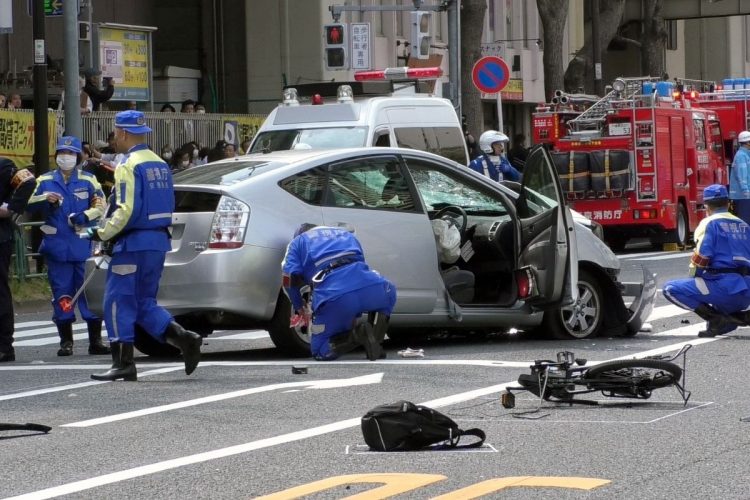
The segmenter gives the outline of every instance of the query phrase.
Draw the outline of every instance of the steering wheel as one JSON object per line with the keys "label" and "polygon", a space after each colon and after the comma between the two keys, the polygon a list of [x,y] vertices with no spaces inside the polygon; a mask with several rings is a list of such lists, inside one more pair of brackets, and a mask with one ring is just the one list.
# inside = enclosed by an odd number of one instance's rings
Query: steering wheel
{"label": "steering wheel", "polygon": [[[434,215],[433,219],[438,219],[442,218],[446,220],[454,222],[463,238],[468,225],[468,217],[466,212],[462,207],[456,206],[448,206],[441,209]],[[458,223],[456,215],[461,218],[461,224]]]}

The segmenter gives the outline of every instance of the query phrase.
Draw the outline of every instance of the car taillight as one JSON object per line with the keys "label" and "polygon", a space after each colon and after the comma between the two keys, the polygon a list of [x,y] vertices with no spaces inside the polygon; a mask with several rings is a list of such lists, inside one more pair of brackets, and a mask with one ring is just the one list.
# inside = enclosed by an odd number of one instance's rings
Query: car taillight
{"label": "car taillight", "polygon": [[538,293],[535,277],[533,271],[528,267],[516,271],[516,280],[518,292],[518,299],[527,299],[537,295]]}
{"label": "car taillight", "polygon": [[226,196],[222,196],[218,204],[217,209],[214,215],[210,231],[208,249],[227,249],[238,248],[243,245],[245,234],[250,213],[250,207],[241,201]]}

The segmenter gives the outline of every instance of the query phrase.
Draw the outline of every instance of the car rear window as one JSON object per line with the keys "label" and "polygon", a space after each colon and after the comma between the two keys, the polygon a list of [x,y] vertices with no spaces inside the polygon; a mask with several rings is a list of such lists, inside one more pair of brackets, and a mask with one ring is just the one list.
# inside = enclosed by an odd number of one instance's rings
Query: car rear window
{"label": "car rear window", "polygon": [[202,184],[213,185],[227,185],[242,181],[257,172],[274,168],[285,164],[280,162],[258,161],[238,161],[234,162],[217,164],[210,164],[194,167],[174,174],[174,185]]}

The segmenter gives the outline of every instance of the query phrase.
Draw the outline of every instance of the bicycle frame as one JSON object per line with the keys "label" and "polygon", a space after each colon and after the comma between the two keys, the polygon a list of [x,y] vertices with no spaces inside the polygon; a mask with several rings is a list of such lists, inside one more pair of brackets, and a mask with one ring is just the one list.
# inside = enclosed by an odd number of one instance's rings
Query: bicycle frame
{"label": "bicycle frame", "polygon": [[[530,366],[532,377],[536,376],[539,390],[540,402],[556,398],[552,401],[570,404],[599,405],[597,401],[577,399],[573,396],[601,391],[605,397],[622,398],[647,399],[651,396],[651,390],[639,387],[636,378],[632,378],[631,385],[623,384],[623,378],[614,382],[610,379],[584,378],[585,373],[592,367],[586,366],[586,359],[576,359],[573,352],[567,351],[557,352],[557,361],[545,360],[535,360],[534,364]],[[675,386],[680,395],[684,405],[688,403],[691,393],[685,389],[686,373],[686,353],[693,345],[687,344],[672,357],[664,356],[657,356],[642,358],[672,362],[682,355],[682,373],[679,381],[674,380],[671,385]],[[501,402],[505,408],[515,408],[515,397],[512,391],[529,391],[526,386],[507,387],[501,395]],[[609,382],[611,387],[606,387]]]}

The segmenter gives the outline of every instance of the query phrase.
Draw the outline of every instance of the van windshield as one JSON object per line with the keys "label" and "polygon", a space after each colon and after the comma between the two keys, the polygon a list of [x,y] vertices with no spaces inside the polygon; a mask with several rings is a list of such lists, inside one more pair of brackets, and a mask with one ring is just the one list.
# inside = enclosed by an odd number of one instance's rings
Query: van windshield
{"label": "van windshield", "polygon": [[259,134],[252,147],[250,153],[265,152],[271,152],[280,150],[301,149],[336,149],[366,146],[367,127],[333,127],[329,128],[295,129],[268,131]]}

